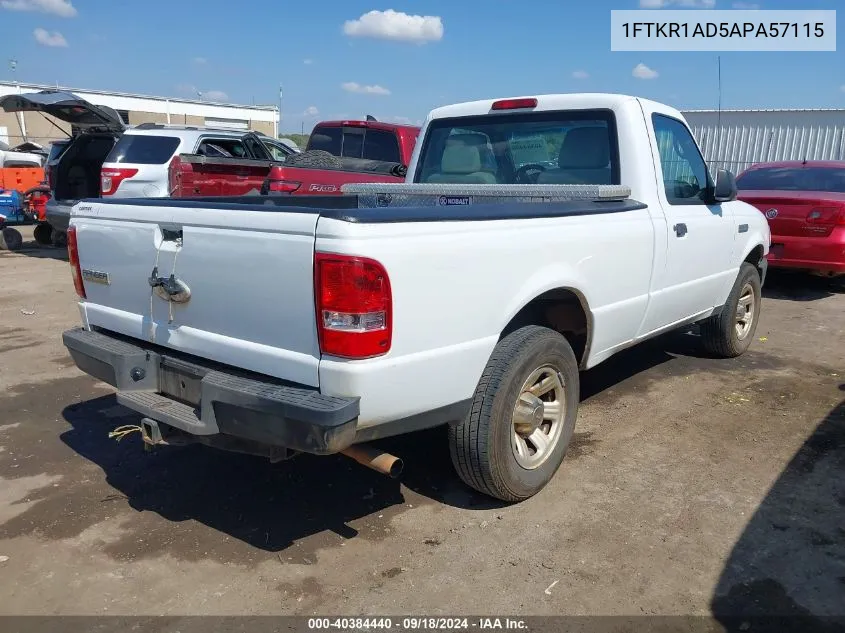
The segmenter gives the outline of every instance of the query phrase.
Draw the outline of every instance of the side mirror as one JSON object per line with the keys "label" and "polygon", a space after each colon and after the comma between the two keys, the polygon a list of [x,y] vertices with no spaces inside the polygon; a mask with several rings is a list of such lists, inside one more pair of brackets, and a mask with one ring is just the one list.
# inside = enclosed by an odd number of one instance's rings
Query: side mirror
{"label": "side mirror", "polygon": [[728,202],[736,200],[738,192],[737,188],[736,179],[734,175],[731,171],[723,169],[718,169],[716,174],[715,183],[712,194],[712,200],[717,203]]}

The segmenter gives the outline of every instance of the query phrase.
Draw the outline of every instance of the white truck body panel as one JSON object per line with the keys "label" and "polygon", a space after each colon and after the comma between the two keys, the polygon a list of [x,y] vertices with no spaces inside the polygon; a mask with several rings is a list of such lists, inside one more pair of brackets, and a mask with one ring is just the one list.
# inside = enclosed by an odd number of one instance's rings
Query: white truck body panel
{"label": "white truck body panel", "polygon": [[[88,300],[80,304],[85,324],[98,327],[226,364],[316,387],[319,354],[314,317],[313,278],[313,244],[317,215],[234,211],[199,214],[192,208],[149,206],[141,218],[132,205],[94,203],[77,205],[74,217],[83,269],[107,271],[111,284],[87,283]],[[162,277],[173,273],[190,280],[191,300],[185,305],[169,304],[155,297],[146,281],[156,264]],[[183,232],[183,246],[163,240],[159,223],[181,225]],[[173,306],[173,323],[170,319],[169,305]]]}

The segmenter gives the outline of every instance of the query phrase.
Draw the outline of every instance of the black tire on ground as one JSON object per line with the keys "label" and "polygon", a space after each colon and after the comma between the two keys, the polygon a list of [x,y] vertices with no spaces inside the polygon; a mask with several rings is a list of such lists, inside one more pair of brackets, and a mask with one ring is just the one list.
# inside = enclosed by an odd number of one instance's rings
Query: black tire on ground
{"label": "black tire on ground", "polygon": [[[457,473],[466,484],[478,491],[506,502],[519,502],[536,494],[548,483],[560,466],[573,433],[579,404],[579,375],[578,364],[571,347],[565,337],[553,330],[537,326],[525,326],[506,336],[497,344],[478,384],[470,412],[462,422],[449,427],[450,454]],[[523,467],[515,457],[513,413],[524,384],[534,371],[545,366],[554,368],[561,380],[564,403],[561,430],[543,462],[534,468]]]}
{"label": "black tire on ground", "polygon": [[[747,350],[754,337],[759,319],[761,304],[761,286],[759,271],[751,263],[744,262],[741,266],[738,276],[725,304],[719,314],[709,317],[700,323],[702,342],[706,350],[712,354],[724,358],[733,358],[741,355]],[[738,315],[740,300],[750,295],[753,300],[752,313],[749,319],[749,326],[742,335],[738,330]]]}
{"label": "black tire on ground", "polygon": [[52,228],[52,242],[55,247],[65,247],[67,244],[67,236],[65,232]]}
{"label": "black tire on ground", "polygon": [[340,159],[328,152],[321,150],[310,150],[305,152],[289,155],[285,160],[285,165],[289,166],[322,169],[340,169],[342,166]]}
{"label": "black tire on ground", "polygon": [[16,251],[21,248],[23,241],[21,233],[13,228],[8,227],[2,229],[2,233],[0,235],[0,250]]}
{"label": "black tire on ground", "polygon": [[50,246],[53,244],[52,233],[53,233],[52,228],[48,223],[40,223],[33,229],[33,236],[37,244],[43,246]]}

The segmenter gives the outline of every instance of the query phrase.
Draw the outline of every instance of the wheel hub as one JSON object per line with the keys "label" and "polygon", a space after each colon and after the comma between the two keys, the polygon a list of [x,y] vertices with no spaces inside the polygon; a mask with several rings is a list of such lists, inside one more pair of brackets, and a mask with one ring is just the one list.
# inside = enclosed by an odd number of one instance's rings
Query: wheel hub
{"label": "wheel hub", "polygon": [[530,393],[524,393],[520,395],[514,411],[513,422],[516,432],[523,437],[528,437],[542,425],[544,418],[544,404],[542,400],[536,396]]}
{"label": "wheel hub", "polygon": [[511,442],[514,456],[521,467],[530,470],[540,467],[553,453],[563,430],[566,413],[566,398],[564,384],[561,372],[553,366],[545,365],[532,372],[525,381],[513,409],[512,419]]}

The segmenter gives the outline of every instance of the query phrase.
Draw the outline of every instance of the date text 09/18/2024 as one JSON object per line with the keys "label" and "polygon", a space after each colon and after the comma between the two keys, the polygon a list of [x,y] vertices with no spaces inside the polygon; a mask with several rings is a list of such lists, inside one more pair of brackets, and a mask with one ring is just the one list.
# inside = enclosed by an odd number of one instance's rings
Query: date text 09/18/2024
{"label": "date text 09/18/2024", "polygon": [[342,631],[365,630],[443,631],[456,630],[527,630],[527,625],[525,621],[518,618],[502,617],[481,617],[477,618],[457,617],[405,617],[398,621],[387,617],[368,617],[308,618],[308,630],[338,630]]}

